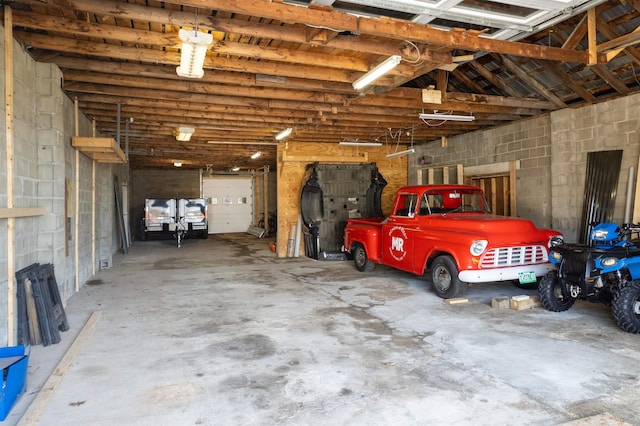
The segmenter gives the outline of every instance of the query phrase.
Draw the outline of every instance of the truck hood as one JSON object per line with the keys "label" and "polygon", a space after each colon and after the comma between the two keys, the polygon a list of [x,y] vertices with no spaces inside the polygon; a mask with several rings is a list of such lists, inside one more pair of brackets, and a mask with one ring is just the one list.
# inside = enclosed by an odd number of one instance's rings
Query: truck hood
{"label": "truck hood", "polygon": [[537,228],[533,222],[527,219],[517,218],[487,214],[461,213],[455,213],[428,217],[427,222],[429,227],[441,227],[460,231],[486,235],[487,239],[491,239],[498,235],[508,235],[512,238],[517,235],[526,236],[528,240],[532,237],[541,240],[546,239],[554,235],[559,235],[559,233],[553,230]]}

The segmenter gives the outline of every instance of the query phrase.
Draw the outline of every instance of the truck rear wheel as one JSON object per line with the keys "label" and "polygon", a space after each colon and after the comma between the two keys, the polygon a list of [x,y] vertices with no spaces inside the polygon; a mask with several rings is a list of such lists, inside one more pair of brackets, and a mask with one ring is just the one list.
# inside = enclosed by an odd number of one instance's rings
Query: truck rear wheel
{"label": "truck rear wheel", "polygon": [[572,307],[576,299],[571,297],[563,287],[562,281],[559,279],[556,271],[550,271],[540,281],[538,287],[540,301],[544,308],[550,311],[557,312],[565,311]]}
{"label": "truck rear wheel", "polygon": [[431,265],[432,285],[434,291],[436,295],[444,299],[454,298],[462,295],[466,292],[467,284],[459,280],[458,275],[458,269],[454,261],[450,256],[443,255],[436,258]]}
{"label": "truck rear wheel", "polygon": [[355,244],[353,251],[353,257],[355,266],[358,271],[363,272],[369,272],[373,270],[376,264],[369,260],[365,250],[364,246],[360,244]]}
{"label": "truck rear wheel", "polygon": [[624,330],[631,333],[640,333],[640,282],[633,281],[626,284],[617,291],[612,301],[612,313],[615,320],[619,327]]}

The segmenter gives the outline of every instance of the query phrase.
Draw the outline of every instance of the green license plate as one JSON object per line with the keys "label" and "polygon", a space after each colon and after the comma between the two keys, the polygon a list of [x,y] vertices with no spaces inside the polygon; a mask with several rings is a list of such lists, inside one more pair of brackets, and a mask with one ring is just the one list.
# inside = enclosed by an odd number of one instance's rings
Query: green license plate
{"label": "green license plate", "polygon": [[537,281],[536,274],[532,271],[528,271],[530,272],[519,272],[518,275],[519,283],[522,284],[533,283]]}

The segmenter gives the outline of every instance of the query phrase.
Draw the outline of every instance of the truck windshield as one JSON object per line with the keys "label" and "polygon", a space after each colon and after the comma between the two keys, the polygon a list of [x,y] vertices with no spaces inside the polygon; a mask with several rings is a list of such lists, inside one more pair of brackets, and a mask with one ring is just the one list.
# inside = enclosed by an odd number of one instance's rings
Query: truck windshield
{"label": "truck windshield", "polygon": [[455,190],[434,190],[426,192],[422,197],[420,204],[419,211],[419,215],[439,214],[457,212],[476,212],[489,213],[482,191],[470,189],[464,190],[457,189]]}

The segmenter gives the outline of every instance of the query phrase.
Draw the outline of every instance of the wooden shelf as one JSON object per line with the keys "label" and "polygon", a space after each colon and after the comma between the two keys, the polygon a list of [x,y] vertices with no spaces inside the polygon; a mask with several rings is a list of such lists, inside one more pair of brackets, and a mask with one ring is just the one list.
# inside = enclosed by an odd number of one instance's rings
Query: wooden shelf
{"label": "wooden shelf", "polygon": [[83,137],[72,137],[72,146],[77,149],[90,158],[96,161],[104,163],[127,163],[126,156],[113,138]]}

